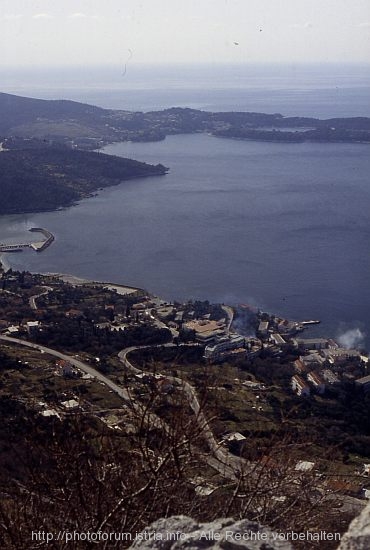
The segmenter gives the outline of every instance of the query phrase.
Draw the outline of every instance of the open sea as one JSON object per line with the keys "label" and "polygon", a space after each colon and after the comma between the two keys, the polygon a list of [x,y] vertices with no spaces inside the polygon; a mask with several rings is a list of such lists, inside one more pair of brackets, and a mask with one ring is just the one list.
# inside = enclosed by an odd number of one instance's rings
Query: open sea
{"label": "open sea", "polygon": [[[134,180],[106,189],[70,208],[54,212],[0,217],[0,242],[24,241],[29,227],[42,226],[54,233],[57,240],[40,255],[30,251],[6,256],[13,268],[35,271],[72,273],[78,276],[140,286],[167,299],[205,299],[233,304],[246,302],[293,319],[321,319],[322,323],[306,333],[337,337],[346,332],[370,350],[370,144],[284,144],[229,140],[196,134],[172,136],[156,143],[120,143],[107,146],[104,152],[154,163],[160,162],[171,168],[168,176]],[[132,110],[152,110],[175,106],[185,106],[216,111],[242,110],[326,118],[338,116],[370,116],[370,67],[357,66],[223,67],[128,67],[124,76],[121,68],[89,69],[61,74],[54,70],[37,74],[0,71],[3,92],[45,98],[66,98],[95,104],[105,107]]]}

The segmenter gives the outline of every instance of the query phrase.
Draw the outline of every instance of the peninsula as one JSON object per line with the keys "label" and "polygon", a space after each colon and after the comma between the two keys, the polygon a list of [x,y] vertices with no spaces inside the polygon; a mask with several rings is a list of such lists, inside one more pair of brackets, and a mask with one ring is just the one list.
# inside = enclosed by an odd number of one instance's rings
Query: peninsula
{"label": "peninsula", "polygon": [[310,141],[329,142],[370,143],[370,117],[322,119],[302,117],[285,117],[280,114],[272,114],[248,112],[225,112],[215,113],[187,108],[174,108],[144,113],[105,109],[72,101],[35,99],[0,93],[0,191],[1,197],[0,214],[7,214],[44,211],[69,206],[81,199],[90,196],[100,188],[118,184],[127,179],[165,174],[169,170],[161,164],[153,165],[95,152],[108,143],[123,141],[161,141],[168,135],[188,133],[207,133],[217,137],[279,142],[285,143]]}
{"label": "peninsula", "polygon": [[81,199],[90,196],[97,189],[118,184],[127,179],[149,176],[164,175],[167,170],[163,165],[152,165],[128,159],[93,152],[76,150],[44,144],[40,144],[38,148],[23,148],[1,151],[0,156],[0,171],[2,175],[0,182],[1,201],[0,206],[0,214],[8,214],[51,210],[61,207],[69,206]]}
{"label": "peninsula", "polygon": [[[279,113],[231,112],[216,113],[186,108],[173,108],[160,111],[139,112],[105,109],[73,101],[36,99],[0,93],[0,135],[42,139],[86,149],[96,149],[109,142],[130,140],[135,141],[153,141],[165,139],[166,135],[186,133],[206,132],[219,137],[250,139],[258,141],[302,142],[307,141],[332,142],[370,142],[370,118],[362,117],[321,119],[301,116],[286,117]],[[7,143],[8,148],[15,143]]]}
{"label": "peninsula", "polygon": [[[61,100],[43,100],[0,93],[0,136],[15,136],[29,139],[34,138],[86,149],[96,149],[109,142],[130,140],[135,141],[153,141],[165,139],[167,135],[175,134],[203,132],[226,138],[239,138],[263,141],[301,142],[306,141],[331,142],[370,142],[370,117],[335,118],[323,120],[310,117],[286,117],[278,113],[271,114],[251,112],[211,112],[188,108],[172,108],[159,111],[145,112],[135,112],[106,109],[71,101]],[[14,147],[14,141],[6,141],[6,148]],[[27,146],[36,146],[30,142]]]}

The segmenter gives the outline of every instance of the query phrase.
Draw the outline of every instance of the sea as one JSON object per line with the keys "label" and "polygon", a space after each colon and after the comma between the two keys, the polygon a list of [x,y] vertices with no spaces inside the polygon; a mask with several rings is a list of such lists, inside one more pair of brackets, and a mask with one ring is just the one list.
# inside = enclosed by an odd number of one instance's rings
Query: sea
{"label": "sea", "polygon": [[[45,227],[55,235],[56,241],[42,253],[27,251],[7,255],[6,260],[15,269],[46,272],[70,273],[81,277],[142,287],[168,300],[204,299],[231,304],[248,303],[266,311],[297,320],[319,319],[322,323],[308,330],[306,334],[339,338],[348,345],[370,347],[370,144],[289,143],[270,143],[221,139],[204,134],[168,136],[164,141],[149,143],[117,143],[106,146],[102,152],[169,166],[167,176],[133,180],[103,190],[72,207],[52,212],[0,217],[0,242],[24,241],[31,226]],[[264,66],[139,66],[129,64],[125,67],[99,67],[70,70],[0,71],[3,92],[47,99],[70,99],[115,109],[149,111],[177,106],[217,111],[250,111],[325,118],[353,116],[370,116],[370,66],[316,65]]]}

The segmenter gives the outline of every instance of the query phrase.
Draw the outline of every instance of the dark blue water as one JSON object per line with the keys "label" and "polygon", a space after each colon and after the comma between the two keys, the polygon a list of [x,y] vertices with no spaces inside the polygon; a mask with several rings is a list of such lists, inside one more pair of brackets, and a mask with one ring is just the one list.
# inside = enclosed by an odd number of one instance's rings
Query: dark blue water
{"label": "dark blue water", "polygon": [[41,271],[70,272],[81,276],[142,286],[164,297],[181,299],[200,298],[231,303],[251,302],[265,309],[297,319],[320,319],[324,322],[317,330],[324,334],[335,336],[347,329],[357,327],[366,333],[370,318],[370,225],[369,221],[370,187],[369,183],[370,163],[369,146],[353,144],[282,144],[247,142],[219,139],[204,135],[171,136],[162,142],[113,144],[104,151],[151,162],[161,162],[172,168],[168,176],[131,181],[103,191],[99,195],[65,211],[35,215],[3,217],[0,221],[0,232],[10,238],[31,225],[44,226],[56,234],[56,242],[40,255],[29,252],[11,256],[14,267]]}

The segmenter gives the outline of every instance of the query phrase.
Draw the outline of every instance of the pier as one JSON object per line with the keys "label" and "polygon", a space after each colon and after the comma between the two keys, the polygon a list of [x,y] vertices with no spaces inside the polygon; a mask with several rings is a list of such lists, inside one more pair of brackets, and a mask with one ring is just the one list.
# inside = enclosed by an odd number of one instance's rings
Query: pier
{"label": "pier", "polygon": [[19,244],[0,244],[0,252],[16,252],[21,251],[25,248],[29,248],[31,247],[31,243],[21,243]]}
{"label": "pier", "polygon": [[38,242],[31,243],[31,249],[32,247],[35,251],[40,252],[46,249],[53,242],[55,238],[54,235],[47,230],[42,228],[32,228],[28,230],[31,232],[37,232],[41,233],[45,236],[46,240]]}
{"label": "pier", "polygon": [[37,252],[40,252],[46,249],[54,240],[54,235],[47,230],[42,228],[32,228],[28,231],[41,233],[45,238],[44,240],[40,241],[26,243],[8,244],[4,243],[0,243],[0,253],[11,252],[20,252],[27,248],[31,248]]}

